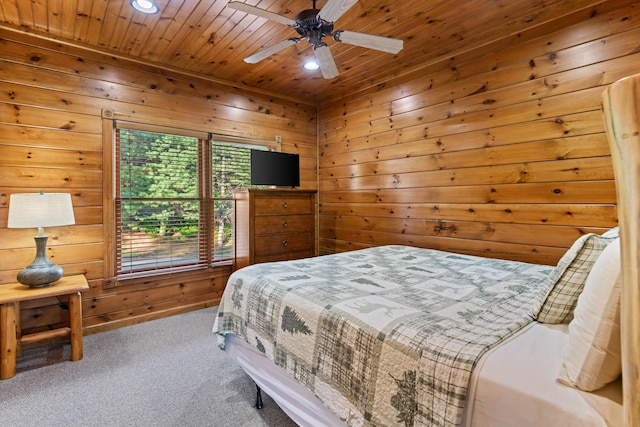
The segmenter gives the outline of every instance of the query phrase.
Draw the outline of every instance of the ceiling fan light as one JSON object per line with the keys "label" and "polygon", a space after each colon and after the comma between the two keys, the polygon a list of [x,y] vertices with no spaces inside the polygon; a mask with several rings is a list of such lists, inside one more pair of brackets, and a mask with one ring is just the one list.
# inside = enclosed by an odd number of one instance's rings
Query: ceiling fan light
{"label": "ceiling fan light", "polygon": [[130,0],[130,3],[133,8],[138,11],[147,14],[153,14],[158,13],[159,9],[157,5],[154,1],[150,0]]}
{"label": "ceiling fan light", "polygon": [[305,62],[303,66],[305,69],[310,70],[316,70],[319,68],[319,64],[316,62],[312,60],[308,60],[310,61]]}

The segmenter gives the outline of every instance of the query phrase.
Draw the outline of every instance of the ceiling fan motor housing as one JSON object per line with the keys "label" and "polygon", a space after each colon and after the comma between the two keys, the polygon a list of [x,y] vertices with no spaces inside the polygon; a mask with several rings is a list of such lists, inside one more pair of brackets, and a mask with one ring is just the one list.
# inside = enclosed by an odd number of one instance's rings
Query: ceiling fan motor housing
{"label": "ceiling fan motor housing", "polygon": [[330,35],[333,30],[333,23],[325,21],[318,17],[320,10],[316,9],[308,9],[297,14],[295,19],[296,23],[295,29],[299,34],[307,39],[315,48],[325,44],[320,40],[325,36]]}

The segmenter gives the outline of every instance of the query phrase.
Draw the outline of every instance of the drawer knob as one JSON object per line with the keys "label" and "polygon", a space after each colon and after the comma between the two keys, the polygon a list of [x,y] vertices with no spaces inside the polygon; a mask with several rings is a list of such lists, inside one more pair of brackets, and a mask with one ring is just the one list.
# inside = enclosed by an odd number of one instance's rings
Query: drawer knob
{"label": "drawer knob", "polygon": [[286,221],[282,221],[282,225],[283,227],[287,227],[288,225],[287,221],[285,220]]}
{"label": "drawer knob", "polygon": [[286,246],[284,247],[288,246],[288,242],[287,240],[283,240],[282,242],[283,246]]}
{"label": "drawer knob", "polygon": [[285,200],[282,204],[282,207],[286,209],[288,206],[286,201]]}

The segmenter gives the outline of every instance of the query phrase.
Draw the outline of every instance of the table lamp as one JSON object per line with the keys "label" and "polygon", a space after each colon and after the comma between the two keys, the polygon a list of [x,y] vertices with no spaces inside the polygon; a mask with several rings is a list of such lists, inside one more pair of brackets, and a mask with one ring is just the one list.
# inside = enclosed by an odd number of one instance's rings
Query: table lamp
{"label": "table lamp", "polygon": [[66,193],[42,193],[14,194],[10,196],[7,228],[38,228],[38,235],[34,236],[37,252],[34,261],[18,273],[17,278],[18,282],[34,288],[50,286],[63,276],[63,268],[49,260],[46,253],[46,248],[48,237],[44,235],[44,227],[70,225],[75,223],[72,203],[70,194]]}

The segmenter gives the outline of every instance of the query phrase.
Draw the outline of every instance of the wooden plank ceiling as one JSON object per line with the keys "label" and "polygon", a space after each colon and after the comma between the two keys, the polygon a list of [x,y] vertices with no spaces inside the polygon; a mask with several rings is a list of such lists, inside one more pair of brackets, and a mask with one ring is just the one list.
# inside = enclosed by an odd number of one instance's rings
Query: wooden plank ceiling
{"label": "wooden plank ceiling", "polygon": [[[335,22],[335,28],[403,39],[404,49],[395,55],[336,42],[330,38],[325,38],[335,59],[340,75],[330,80],[323,79],[320,71],[306,71],[302,66],[306,58],[315,56],[311,46],[304,40],[256,64],[246,64],[243,59],[261,49],[299,34],[288,26],[227,8],[228,0],[156,0],[161,12],[153,15],[144,15],[133,10],[127,0],[3,0],[0,4],[0,26],[18,31],[40,34],[55,40],[92,48],[118,56],[161,65],[166,68],[259,88],[305,102],[316,104],[338,99],[357,91],[380,84],[390,77],[397,77],[445,56],[476,48],[496,39],[512,36],[523,30],[601,2],[596,0],[459,0],[455,2],[448,0],[360,0]],[[240,0],[247,3],[293,19],[300,11],[312,8],[312,0]],[[327,1],[318,0],[316,6],[320,9]]]}

